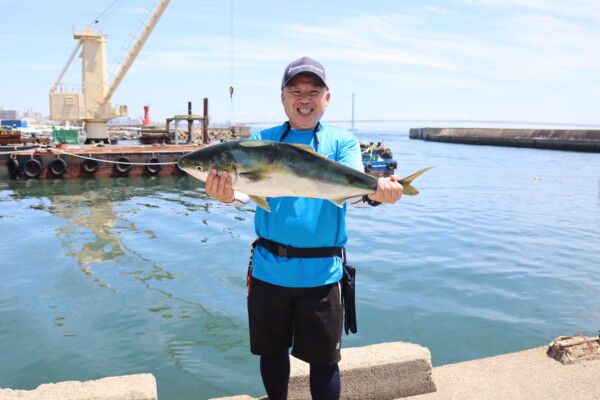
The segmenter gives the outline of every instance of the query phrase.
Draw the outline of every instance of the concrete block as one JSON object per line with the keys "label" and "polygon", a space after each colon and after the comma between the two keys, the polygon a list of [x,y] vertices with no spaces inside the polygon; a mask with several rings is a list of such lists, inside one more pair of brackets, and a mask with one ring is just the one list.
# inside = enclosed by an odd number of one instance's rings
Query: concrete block
{"label": "concrete block", "polygon": [[[437,391],[432,379],[431,356],[428,349],[415,344],[400,342],[390,342],[363,347],[342,349],[342,359],[340,363],[342,386],[341,399],[350,400],[390,400]],[[292,400],[311,400],[309,384],[309,365],[292,357],[292,362],[288,398]]]}
{"label": "concrete block", "polygon": [[0,400],[54,400],[58,399],[63,400],[158,400],[156,381],[152,374],[138,374],[136,375],[110,377],[97,380],[83,382],[75,381],[71,381],[47,384],[43,384],[32,390],[22,390],[0,389]]}

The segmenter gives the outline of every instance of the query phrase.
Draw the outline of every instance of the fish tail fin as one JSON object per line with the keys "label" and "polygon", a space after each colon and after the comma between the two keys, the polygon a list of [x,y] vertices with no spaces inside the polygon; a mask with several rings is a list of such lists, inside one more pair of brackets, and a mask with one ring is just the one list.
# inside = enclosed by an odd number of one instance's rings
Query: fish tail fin
{"label": "fish tail fin", "polygon": [[411,185],[414,179],[415,179],[422,174],[428,170],[435,167],[428,167],[413,174],[399,180],[399,182],[403,185],[404,191],[403,189],[403,194],[410,195],[416,195],[420,193],[415,187]]}
{"label": "fish tail fin", "polygon": [[400,182],[402,184],[408,184],[412,183],[412,181],[425,172],[430,169],[435,168],[433,167],[428,167],[404,178],[400,179],[399,183]]}
{"label": "fish tail fin", "polygon": [[402,194],[407,195],[416,195],[420,193],[420,191],[410,184],[406,183],[407,184],[403,184],[403,190]]}

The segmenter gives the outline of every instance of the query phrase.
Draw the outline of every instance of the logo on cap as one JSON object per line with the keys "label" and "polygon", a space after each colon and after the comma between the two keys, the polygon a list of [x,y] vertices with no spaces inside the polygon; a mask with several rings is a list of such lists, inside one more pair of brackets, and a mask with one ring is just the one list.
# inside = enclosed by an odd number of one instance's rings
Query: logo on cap
{"label": "logo on cap", "polygon": [[297,75],[303,73],[309,73],[314,75],[321,80],[324,86],[328,89],[327,79],[324,68],[319,62],[311,58],[307,57],[303,57],[299,59],[294,61],[287,66],[282,80],[282,84],[281,89],[282,89]]}

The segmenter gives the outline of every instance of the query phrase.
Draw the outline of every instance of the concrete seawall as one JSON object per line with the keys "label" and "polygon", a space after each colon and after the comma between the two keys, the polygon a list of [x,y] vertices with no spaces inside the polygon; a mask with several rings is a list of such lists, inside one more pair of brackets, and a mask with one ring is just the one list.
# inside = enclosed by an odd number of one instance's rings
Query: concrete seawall
{"label": "concrete seawall", "polygon": [[586,152],[600,152],[600,130],[562,130],[540,129],[507,129],[485,128],[410,128],[409,138],[414,139],[449,143],[519,147]]}
{"label": "concrete seawall", "polygon": [[[343,356],[340,368],[343,383],[341,399],[346,400],[509,400],[542,399],[600,400],[600,338],[576,335],[556,338],[550,345],[529,350],[431,368],[429,349],[415,344],[400,342],[383,343],[364,347],[343,349]],[[40,385],[37,389],[31,390],[0,389],[0,400],[158,400],[155,376],[148,374],[140,374],[99,379],[95,381],[79,382],[74,381]],[[289,400],[310,400],[308,365],[292,357]],[[246,394],[212,400],[269,400],[265,397],[256,399]]]}

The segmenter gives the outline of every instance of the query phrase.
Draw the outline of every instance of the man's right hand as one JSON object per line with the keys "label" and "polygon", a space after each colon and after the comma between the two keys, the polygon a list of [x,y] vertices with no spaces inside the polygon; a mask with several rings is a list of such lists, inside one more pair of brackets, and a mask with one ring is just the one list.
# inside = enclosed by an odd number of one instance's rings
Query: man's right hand
{"label": "man's right hand", "polygon": [[205,186],[205,190],[207,194],[216,199],[224,203],[232,203],[235,199],[234,191],[232,187],[232,182],[231,178],[226,171],[223,171],[219,177],[217,170],[214,169],[209,172]]}

